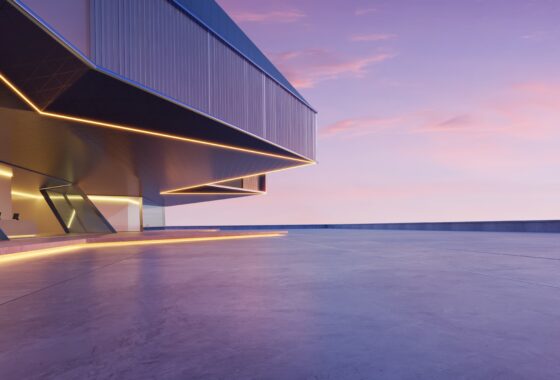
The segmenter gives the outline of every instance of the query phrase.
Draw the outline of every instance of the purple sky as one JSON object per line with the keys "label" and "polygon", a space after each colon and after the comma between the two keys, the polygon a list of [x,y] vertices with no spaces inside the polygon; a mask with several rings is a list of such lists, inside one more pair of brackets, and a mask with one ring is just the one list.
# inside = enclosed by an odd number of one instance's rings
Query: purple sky
{"label": "purple sky", "polygon": [[167,210],[167,220],[170,225],[207,224],[301,223],[526,219],[558,219],[560,215],[560,16],[560,0],[545,0],[218,0],[221,4],[319,112],[318,165],[269,175],[269,193],[265,196],[176,207]]}

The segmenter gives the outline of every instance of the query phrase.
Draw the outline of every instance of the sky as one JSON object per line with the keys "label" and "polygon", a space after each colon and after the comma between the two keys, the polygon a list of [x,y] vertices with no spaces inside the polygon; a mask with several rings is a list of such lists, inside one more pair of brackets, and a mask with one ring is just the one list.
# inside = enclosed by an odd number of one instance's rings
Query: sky
{"label": "sky", "polygon": [[168,208],[166,215],[168,225],[414,222],[431,221],[559,219],[560,215],[560,19],[560,0],[217,0],[220,4],[318,111],[318,165],[268,175],[268,195]]}

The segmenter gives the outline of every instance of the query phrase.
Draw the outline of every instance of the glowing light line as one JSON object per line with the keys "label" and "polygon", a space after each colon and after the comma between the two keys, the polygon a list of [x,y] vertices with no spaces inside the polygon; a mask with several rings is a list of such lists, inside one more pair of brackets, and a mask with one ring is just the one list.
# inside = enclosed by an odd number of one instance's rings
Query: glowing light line
{"label": "glowing light line", "polygon": [[245,175],[226,179],[215,182],[211,182],[173,189],[171,189],[160,192],[161,195],[180,195],[186,193],[180,193],[181,191],[193,189],[204,186],[210,186],[221,183],[236,180],[254,176],[273,173],[306,166],[315,165],[317,162],[308,162],[305,164],[285,168],[268,171],[264,171]]}
{"label": "glowing light line", "polygon": [[7,170],[1,169],[0,170],[0,176],[3,177],[9,178],[13,178],[13,172]]}
{"label": "glowing light line", "polygon": [[[250,189],[244,188],[238,188],[230,186],[221,185],[217,184],[213,184],[212,187],[220,188],[221,189],[234,190],[238,190],[243,192],[260,194],[264,194],[265,192],[263,191]],[[221,183],[225,181],[221,181],[217,183]]]}
{"label": "glowing light line", "polygon": [[73,208],[72,213],[69,220],[67,224],[69,230],[71,228],[76,216],[76,210],[74,209]]}
{"label": "glowing light line", "polygon": [[221,192],[211,191],[213,192],[186,192],[170,193],[165,195],[265,195],[267,192],[262,191],[246,189],[220,185],[214,184],[210,185],[205,185],[197,186],[196,188],[208,186],[220,189],[229,190],[235,190],[228,192],[227,191]]}
{"label": "glowing light line", "polygon": [[208,146],[247,153],[265,156],[292,161],[309,163],[314,162],[308,159],[291,157],[233,146],[179,136],[142,129],[88,119],[43,111],[39,108],[22,92],[4,76],[0,73],[0,79],[34,110],[41,115],[58,119],[83,123],[95,126],[109,128],[117,130],[152,136],[180,141],[193,143]]}
{"label": "glowing light line", "polygon": [[275,237],[285,236],[286,232],[274,232],[272,233],[240,235],[230,235],[210,237],[202,237],[182,238],[151,240],[143,240],[115,242],[93,243],[81,243],[60,247],[50,248],[21,252],[10,254],[0,255],[0,264],[15,262],[28,259],[49,257],[60,254],[88,249],[103,249],[127,246],[127,247],[138,246],[194,243],[201,242],[235,240]]}
{"label": "glowing light line", "polygon": [[245,196],[254,195],[263,195],[266,193],[248,192],[182,192],[180,193],[175,193],[163,194],[166,195],[198,195],[202,196],[213,195],[247,195]]}
{"label": "glowing light line", "polygon": [[88,194],[88,198],[93,201],[103,203],[103,202],[112,203],[129,203],[135,205],[139,205],[142,203],[138,200],[134,199],[131,197],[108,196],[89,195]]}
{"label": "glowing light line", "polygon": [[11,191],[12,196],[34,199],[39,200],[44,199],[42,196],[25,192],[14,190]]}
{"label": "glowing light line", "polygon": [[38,236],[35,234],[28,234],[26,235],[8,235],[8,238],[11,239],[31,238]]}

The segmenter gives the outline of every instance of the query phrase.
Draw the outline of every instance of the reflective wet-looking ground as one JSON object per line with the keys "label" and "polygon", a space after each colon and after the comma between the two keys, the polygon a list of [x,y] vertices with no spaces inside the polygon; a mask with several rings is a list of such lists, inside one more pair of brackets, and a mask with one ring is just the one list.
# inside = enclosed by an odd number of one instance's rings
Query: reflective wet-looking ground
{"label": "reflective wet-looking ground", "polygon": [[560,235],[548,234],[344,231],[325,230],[321,231],[292,231],[287,237],[175,245],[88,250],[0,265],[0,380],[21,379],[506,379],[560,379]]}

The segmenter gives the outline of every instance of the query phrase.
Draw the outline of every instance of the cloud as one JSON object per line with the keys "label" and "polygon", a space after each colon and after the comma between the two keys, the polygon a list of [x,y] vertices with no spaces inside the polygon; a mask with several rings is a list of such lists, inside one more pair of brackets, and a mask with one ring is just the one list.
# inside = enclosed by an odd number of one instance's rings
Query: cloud
{"label": "cloud", "polygon": [[525,171],[548,170],[556,165],[560,164],[560,157],[557,153],[557,147],[560,140],[560,83],[549,82],[531,82],[514,85],[503,89],[489,100],[472,104],[467,112],[445,117],[445,110],[416,116],[417,120],[410,120],[411,131],[428,132],[418,136],[419,141],[425,141],[428,145],[416,154],[430,158],[440,165],[451,168],[476,173],[484,173],[491,176],[496,173],[503,177],[511,176],[515,177]]}
{"label": "cloud", "polygon": [[322,49],[308,49],[300,51],[293,51],[276,54],[271,54],[271,59],[297,88],[312,88],[323,81],[333,80],[345,77],[351,77],[360,78],[367,74],[368,70],[372,65],[380,63],[393,58],[395,54],[385,53],[379,53],[363,57],[351,58],[344,57]]}
{"label": "cloud", "polygon": [[389,40],[393,39],[397,37],[395,34],[362,34],[360,35],[354,35],[350,37],[350,40],[356,42],[369,42],[382,41]]}
{"label": "cloud", "polygon": [[370,8],[362,8],[356,9],[355,14],[357,16],[362,16],[373,13],[377,12],[377,9],[372,7],[368,7]]}
{"label": "cloud", "polygon": [[298,21],[306,17],[305,13],[298,10],[285,10],[281,11],[257,12],[246,11],[233,12],[232,17],[234,19],[238,22],[271,23],[269,22],[280,23],[293,23]]}
{"label": "cloud", "polygon": [[473,125],[473,118],[469,115],[460,115],[451,118],[440,123],[436,126],[445,129],[454,129],[468,127],[472,125]]}
{"label": "cloud", "polygon": [[551,135],[559,133],[558,125],[560,122],[560,83],[551,81],[549,82],[528,82],[515,85],[508,89],[507,92],[497,99],[490,102],[484,105],[486,112],[496,115],[500,118],[502,123],[506,125],[508,132],[524,138],[530,138],[541,139]]}
{"label": "cloud", "polygon": [[[451,111],[444,109],[427,109],[415,110],[398,117],[386,118],[349,118],[340,120],[325,127],[320,130],[321,136],[343,135],[350,138],[380,131],[389,128],[397,128],[404,133],[422,133],[437,139],[442,138],[444,142],[453,139],[466,139],[470,138],[483,140],[495,138],[511,138],[524,141],[542,141],[551,137],[560,136],[560,130],[557,126],[560,122],[560,83],[548,82],[526,82],[505,88],[489,101],[477,102],[469,106],[465,105],[465,110],[461,112]],[[462,152],[457,151],[457,156]]]}
{"label": "cloud", "polygon": [[550,37],[551,33],[547,31],[535,31],[521,36],[522,39],[529,41],[539,42],[547,40]]}
{"label": "cloud", "polygon": [[431,116],[426,118],[427,120],[421,123],[420,131],[446,132],[445,131],[451,132],[456,131],[484,131],[495,130],[495,128],[490,126],[485,122],[470,114],[461,114],[442,118],[443,117]]}
{"label": "cloud", "polygon": [[321,136],[325,136],[326,137],[341,134],[343,134],[348,137],[361,136],[377,132],[384,129],[395,126],[403,121],[403,117],[396,117],[392,118],[350,118],[338,121],[325,127],[321,128],[319,132]]}
{"label": "cloud", "polygon": [[546,136],[560,133],[560,129],[556,126],[560,123],[560,83],[550,82],[527,82],[514,85],[503,89],[497,94],[487,100],[470,105],[464,112],[459,113],[442,110],[432,110],[417,114],[417,120],[410,124],[418,126],[414,129],[420,132],[458,132],[471,134],[492,132],[522,138],[540,139]]}

